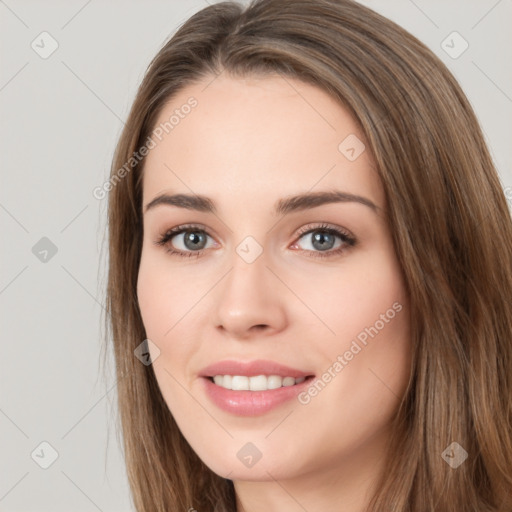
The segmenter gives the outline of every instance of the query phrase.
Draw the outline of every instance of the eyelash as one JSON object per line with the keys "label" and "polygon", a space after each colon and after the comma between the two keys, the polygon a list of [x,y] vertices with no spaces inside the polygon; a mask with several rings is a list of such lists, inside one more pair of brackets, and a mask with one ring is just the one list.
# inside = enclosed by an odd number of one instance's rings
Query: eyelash
{"label": "eyelash", "polygon": [[[300,229],[297,235],[297,241],[305,235],[314,232],[319,231],[339,237],[345,244],[334,250],[324,251],[313,251],[301,249],[299,252],[314,253],[312,257],[325,258],[336,256],[345,251],[347,247],[352,247],[356,245],[357,241],[349,232],[338,228],[334,228],[325,224],[315,226],[307,225]],[[175,236],[187,231],[195,231],[202,232],[210,236],[202,226],[193,224],[187,225],[180,225],[165,232],[154,244],[160,246],[164,246]],[[166,246],[166,251],[171,254],[181,257],[200,257],[207,249],[196,251],[180,251]]]}

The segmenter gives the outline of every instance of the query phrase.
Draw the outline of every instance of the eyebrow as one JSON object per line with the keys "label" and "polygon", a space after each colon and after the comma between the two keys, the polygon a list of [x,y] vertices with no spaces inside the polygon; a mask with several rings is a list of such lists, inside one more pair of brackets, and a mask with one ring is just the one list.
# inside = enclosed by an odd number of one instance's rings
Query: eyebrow
{"label": "eyebrow", "polygon": [[[274,212],[278,215],[285,215],[291,212],[304,210],[331,203],[342,203],[355,202],[366,206],[376,213],[380,208],[370,200],[365,197],[341,191],[326,191],[324,192],[310,192],[287,197],[277,201],[274,206]],[[211,199],[205,196],[193,194],[177,194],[173,195],[161,194],[148,203],[145,208],[146,212],[160,205],[165,205],[174,206],[186,209],[215,214],[217,212],[215,204]]]}

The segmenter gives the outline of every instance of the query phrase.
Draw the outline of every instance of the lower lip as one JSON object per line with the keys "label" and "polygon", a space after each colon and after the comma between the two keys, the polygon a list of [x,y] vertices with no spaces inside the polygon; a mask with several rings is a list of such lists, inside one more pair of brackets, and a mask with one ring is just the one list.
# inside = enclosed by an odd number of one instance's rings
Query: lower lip
{"label": "lower lip", "polygon": [[314,377],[307,377],[303,382],[290,386],[286,386],[275,389],[262,391],[250,391],[246,390],[238,391],[230,390],[214,384],[209,378],[203,378],[206,393],[213,402],[221,409],[232,414],[243,416],[255,416],[263,414],[277,407],[294,398],[309,385],[311,381]]}

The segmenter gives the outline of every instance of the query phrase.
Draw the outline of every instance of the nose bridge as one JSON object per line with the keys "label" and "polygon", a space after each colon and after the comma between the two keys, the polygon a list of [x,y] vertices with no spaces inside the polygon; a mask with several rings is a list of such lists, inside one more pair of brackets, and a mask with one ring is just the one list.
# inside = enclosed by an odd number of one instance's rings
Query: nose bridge
{"label": "nose bridge", "polygon": [[271,271],[267,268],[268,258],[262,247],[258,243],[259,249],[255,244],[255,240],[244,239],[236,248],[230,261],[230,270],[220,285],[215,298],[215,317],[217,326],[220,327],[238,337],[245,337],[254,326],[266,326],[267,330],[273,331],[282,329],[286,323],[286,316],[285,305],[277,282]]}
{"label": "nose bridge", "polygon": [[254,248],[246,242],[242,242],[236,249],[231,260],[231,270],[228,276],[226,292],[245,296],[249,298],[252,293],[254,295],[253,299],[258,298],[266,294],[268,283],[268,273],[270,273],[267,267],[268,261],[267,255],[262,252],[255,257],[254,254]]}

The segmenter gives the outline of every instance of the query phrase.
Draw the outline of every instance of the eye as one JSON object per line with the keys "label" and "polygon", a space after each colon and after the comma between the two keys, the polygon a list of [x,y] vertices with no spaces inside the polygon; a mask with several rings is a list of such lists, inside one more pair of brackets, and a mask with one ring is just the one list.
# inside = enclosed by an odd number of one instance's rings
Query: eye
{"label": "eye", "polygon": [[[351,233],[341,228],[337,228],[323,224],[314,226],[308,225],[302,228],[298,234],[298,240],[305,240],[304,244],[296,242],[290,248],[298,249],[302,252],[308,253],[313,257],[332,257],[340,254],[356,244],[356,239]],[[165,246],[168,253],[183,257],[200,257],[207,249],[220,246],[214,241],[208,246],[208,239],[214,240],[201,225],[181,225],[166,231],[154,244],[161,246]]]}
{"label": "eye", "polygon": [[305,239],[305,244],[300,244],[296,241],[291,247],[295,249],[298,248],[303,251],[309,252],[314,257],[331,257],[339,254],[345,251],[348,247],[353,247],[356,243],[355,237],[348,232],[340,228],[336,228],[323,224],[323,225],[312,227],[309,225],[301,229],[299,233],[299,240]]}
{"label": "eye", "polygon": [[[201,226],[193,225],[181,225],[169,230],[161,236],[158,240],[154,242],[157,245],[166,246],[169,253],[186,257],[199,256],[205,250],[211,247],[207,245],[208,238],[211,238]],[[211,246],[216,246],[215,242]]]}

